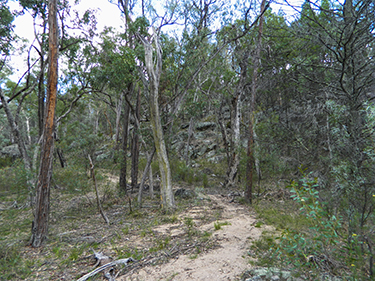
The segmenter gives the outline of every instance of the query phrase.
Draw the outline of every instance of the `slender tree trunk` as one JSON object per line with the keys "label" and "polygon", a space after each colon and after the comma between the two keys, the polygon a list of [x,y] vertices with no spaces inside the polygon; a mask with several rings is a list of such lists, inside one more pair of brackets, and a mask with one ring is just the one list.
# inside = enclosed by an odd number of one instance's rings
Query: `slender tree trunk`
{"label": "slender tree trunk", "polygon": [[40,163],[36,200],[36,206],[32,230],[31,245],[34,247],[40,247],[43,242],[46,238],[48,233],[48,225],[50,201],[50,186],[52,174],[52,167],[54,140],[53,136],[54,128],[55,111],[57,91],[58,69],[58,38],[57,15],[57,0],[51,0],[49,3],[49,63],[47,97],[46,115],[43,134],[43,138]]}
{"label": "slender tree trunk", "polygon": [[141,208],[142,206],[142,195],[145,182],[147,177],[147,173],[148,173],[151,166],[152,160],[154,156],[156,149],[154,148],[152,152],[150,154],[146,153],[147,157],[147,161],[145,169],[143,173],[142,178],[139,189],[138,198],[138,203]]}
{"label": "slender tree trunk", "polygon": [[167,209],[171,209],[175,208],[175,202],[172,187],[172,180],[170,167],[166,149],[163,130],[161,122],[158,100],[159,95],[158,91],[162,66],[162,52],[157,33],[154,29],[153,39],[156,46],[156,66],[154,66],[153,53],[153,46],[143,38],[140,37],[145,47],[145,59],[146,67],[149,79],[149,94],[151,127],[153,132],[154,141],[159,164],[161,180],[161,196],[162,208]]}
{"label": "slender tree trunk", "polygon": [[[121,193],[126,195],[127,193],[127,153],[128,133],[128,129],[129,119],[130,107],[129,105],[126,101],[124,104],[123,129],[122,144],[122,155],[120,173],[119,185],[120,191]],[[128,93],[124,93],[125,96]],[[131,86],[129,86],[130,90]]]}
{"label": "slender tree trunk", "polygon": [[232,131],[230,143],[230,152],[228,162],[228,166],[226,183],[226,187],[231,187],[236,186],[236,178],[238,173],[238,169],[240,160],[239,158],[240,144],[240,126],[242,98],[243,94],[246,89],[248,63],[250,54],[249,50],[245,49],[243,52],[240,63],[241,74],[235,92],[232,96],[231,103],[231,129]]}
{"label": "slender tree trunk", "polygon": [[184,159],[185,157],[185,161],[187,167],[189,164],[189,153],[190,143],[191,137],[193,133],[194,119],[192,116],[189,123],[188,133],[188,137],[186,147]]}
{"label": "slender tree trunk", "polygon": [[141,101],[140,100],[141,97],[140,92],[140,88],[137,95],[136,109],[135,107],[135,110],[134,115],[136,121],[134,126],[132,142],[132,158],[131,177],[131,181],[132,191],[137,185],[138,181],[138,177],[139,155],[139,129],[140,111],[140,105]]}
{"label": "slender tree trunk", "polygon": [[155,196],[154,195],[154,191],[153,187],[154,189],[153,180],[153,174],[152,165],[150,165],[149,170],[149,190],[150,196],[153,200]]}
{"label": "slender tree trunk", "polygon": [[115,141],[115,150],[118,150],[119,148],[120,132],[120,128],[121,114],[123,106],[123,95],[121,95],[118,101],[116,108],[116,124]]}
{"label": "slender tree trunk", "polygon": [[[1,88],[0,89],[0,99],[2,103],[4,109],[10,126],[11,128],[13,137],[14,137],[17,144],[24,163],[24,165],[27,175],[27,185],[30,192],[33,188],[33,184],[31,178],[31,169],[32,171],[31,161],[29,156],[27,153],[26,146],[24,140],[12,114],[10,110],[7,102]],[[32,198],[29,199],[32,201]]]}
{"label": "slender tree trunk", "polygon": [[101,205],[98,189],[96,180],[95,175],[94,165],[93,163],[90,155],[88,155],[88,158],[90,163],[90,167],[91,173],[94,183],[95,187],[96,197],[98,209],[105,222],[109,225],[110,222],[105,214]]}
{"label": "slender tree trunk", "polygon": [[221,131],[223,141],[226,154],[228,167],[230,166],[230,150],[228,140],[227,130],[224,117],[222,112],[224,104],[227,102],[223,99],[220,106],[219,113],[218,121]]}
{"label": "slender tree trunk", "polygon": [[40,64],[41,62],[38,87],[38,121],[39,133],[39,137],[41,137],[43,133],[44,123],[44,117],[45,107],[44,109],[45,103],[45,94],[44,77],[45,73],[44,70],[45,66],[43,46],[40,46],[41,50],[40,55]]}
{"label": "slender tree trunk", "polygon": [[249,116],[248,136],[247,159],[247,174],[246,178],[247,184],[245,195],[245,199],[248,203],[252,204],[253,182],[254,158],[254,117],[256,94],[257,89],[258,71],[260,63],[260,54],[262,41],[263,23],[263,19],[264,11],[266,7],[266,0],[262,0],[261,7],[261,15],[259,19],[259,25],[258,38],[255,55],[254,54],[253,61],[254,63],[253,76],[251,88],[251,94]]}
{"label": "slender tree trunk", "polygon": [[[228,160],[229,166],[228,164],[227,176],[226,187],[231,187],[236,186],[236,177],[238,173],[239,159],[240,130],[240,123],[241,111],[240,113],[242,93],[243,93],[245,83],[245,77],[238,82],[242,85],[239,85],[238,90],[236,94],[232,99],[231,110],[231,125],[232,133],[230,158]],[[241,70],[241,72],[246,73],[247,67],[245,69]],[[247,61],[245,65],[247,66]]]}

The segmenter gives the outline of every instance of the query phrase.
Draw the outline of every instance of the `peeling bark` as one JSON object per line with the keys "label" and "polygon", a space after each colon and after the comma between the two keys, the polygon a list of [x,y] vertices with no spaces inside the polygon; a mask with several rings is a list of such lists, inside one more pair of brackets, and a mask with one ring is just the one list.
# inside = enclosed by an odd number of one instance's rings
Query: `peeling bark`
{"label": "peeling bark", "polygon": [[51,0],[48,5],[49,7],[49,61],[48,80],[46,112],[43,135],[39,173],[36,200],[36,207],[34,215],[34,220],[32,226],[32,230],[31,245],[34,247],[40,247],[46,238],[48,233],[48,225],[50,201],[50,186],[52,175],[52,166],[54,142],[54,138],[53,136],[55,124],[54,122],[57,93],[58,69],[58,38],[57,15],[57,0]]}
{"label": "peeling bark", "polygon": [[[124,194],[127,194],[127,182],[126,178],[127,174],[127,152],[128,134],[128,130],[129,118],[130,108],[129,104],[125,101],[124,107],[123,126],[122,147],[122,156],[120,164],[120,175],[119,184],[120,192]],[[126,95],[126,93],[123,94]]]}
{"label": "peeling bark", "polygon": [[162,67],[162,50],[160,45],[158,36],[155,30],[152,38],[155,44],[156,52],[156,60],[155,58],[156,65],[154,65],[153,54],[153,47],[150,43],[140,36],[139,37],[143,44],[145,49],[145,62],[149,80],[149,95],[151,127],[153,134],[155,146],[159,164],[161,180],[161,198],[162,208],[167,209],[171,209],[175,208],[175,202],[172,187],[172,180],[170,167],[166,149],[163,130],[161,122],[158,99],[159,93],[158,93],[160,78]]}

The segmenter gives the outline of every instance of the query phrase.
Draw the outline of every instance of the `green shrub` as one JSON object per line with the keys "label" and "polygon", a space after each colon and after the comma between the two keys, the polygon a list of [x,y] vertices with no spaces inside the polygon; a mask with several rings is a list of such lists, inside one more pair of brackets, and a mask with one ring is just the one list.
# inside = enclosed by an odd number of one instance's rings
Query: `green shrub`
{"label": "green shrub", "polygon": [[273,258],[290,267],[298,271],[302,271],[304,275],[308,275],[312,278],[316,278],[323,272],[329,272],[334,275],[338,274],[349,280],[368,280],[371,264],[367,263],[372,260],[371,246],[369,248],[367,238],[359,234],[347,234],[347,226],[344,225],[342,218],[329,213],[324,208],[319,196],[317,181],[316,179],[312,179],[311,174],[305,174],[302,170],[303,178],[298,182],[293,181],[290,186],[293,200],[299,204],[299,210],[305,217],[309,223],[309,231],[303,231],[289,228],[282,231],[282,235],[276,239],[280,242],[274,244],[272,247]]}
{"label": "green shrub", "polygon": [[64,168],[59,168],[54,170],[54,176],[53,174],[54,183],[62,188],[67,190],[71,192],[78,191],[87,190],[89,183],[89,179],[87,173],[87,171],[80,166],[71,165]]}
{"label": "green shrub", "polygon": [[27,192],[27,183],[26,172],[23,166],[23,163],[19,160],[18,160],[11,166],[0,169],[0,191],[2,191],[23,192],[21,191]]}

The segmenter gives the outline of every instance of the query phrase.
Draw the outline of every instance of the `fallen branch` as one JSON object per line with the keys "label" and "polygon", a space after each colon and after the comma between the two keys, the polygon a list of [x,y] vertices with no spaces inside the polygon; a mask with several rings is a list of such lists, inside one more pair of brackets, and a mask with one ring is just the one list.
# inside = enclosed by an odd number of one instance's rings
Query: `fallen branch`
{"label": "fallen branch", "polygon": [[78,281],[84,281],[102,271],[111,267],[119,264],[123,264],[127,265],[130,261],[134,261],[134,259],[130,257],[131,258],[121,259],[117,260],[106,264],[88,273],[77,280]]}

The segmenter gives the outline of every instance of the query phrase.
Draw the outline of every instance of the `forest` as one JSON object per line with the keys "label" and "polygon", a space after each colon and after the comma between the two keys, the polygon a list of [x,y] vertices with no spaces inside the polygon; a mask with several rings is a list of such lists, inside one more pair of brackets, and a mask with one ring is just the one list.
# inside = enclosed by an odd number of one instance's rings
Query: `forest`
{"label": "forest", "polygon": [[[78,1],[58,0],[0,0],[0,234],[0,280],[146,280],[210,280],[206,279],[184,279],[181,273],[174,273],[169,277],[127,277],[147,266],[162,266],[184,254],[192,261],[220,248],[220,235],[236,224],[227,216],[233,205],[252,220],[251,227],[260,231],[260,235],[247,241],[242,255],[246,265],[234,280],[266,280],[244,273],[249,268],[276,268],[292,275],[288,280],[375,280],[375,96],[375,3],[370,0],[306,0],[298,5],[291,1],[281,0],[276,3],[294,11],[294,16],[275,8],[273,0],[226,1],[222,0],[108,0],[120,10],[123,27],[98,29],[97,10],[76,11]],[[34,40],[30,41],[16,34],[14,20],[27,13],[33,17]],[[24,73],[19,72],[13,62],[22,53]],[[103,272],[85,277],[93,268],[92,258]],[[169,232],[158,232],[163,225],[171,227]],[[19,9],[11,8],[10,2],[18,2]],[[103,262],[110,256],[112,263]]]}

